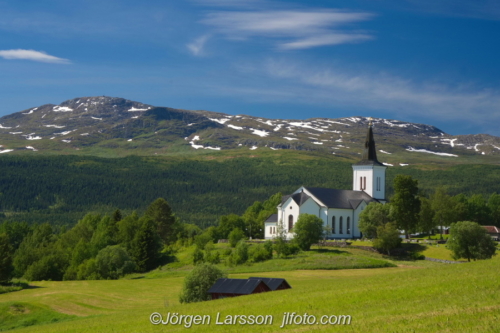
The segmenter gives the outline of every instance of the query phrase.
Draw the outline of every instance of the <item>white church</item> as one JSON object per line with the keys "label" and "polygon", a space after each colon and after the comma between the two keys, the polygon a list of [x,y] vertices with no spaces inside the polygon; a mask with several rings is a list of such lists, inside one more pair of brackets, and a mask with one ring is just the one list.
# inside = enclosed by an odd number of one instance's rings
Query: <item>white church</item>
{"label": "white church", "polygon": [[385,179],[386,167],[377,160],[375,144],[371,121],[370,121],[363,154],[361,161],[353,165],[353,189],[349,190],[309,187],[302,186],[290,195],[283,196],[282,201],[278,207],[278,213],[270,216],[265,222],[265,239],[275,238],[278,234],[278,229],[280,222],[288,240],[294,237],[293,227],[300,214],[306,213],[315,215],[322,219],[329,239],[341,239],[358,238],[363,237],[358,227],[359,214],[371,201],[385,203]]}

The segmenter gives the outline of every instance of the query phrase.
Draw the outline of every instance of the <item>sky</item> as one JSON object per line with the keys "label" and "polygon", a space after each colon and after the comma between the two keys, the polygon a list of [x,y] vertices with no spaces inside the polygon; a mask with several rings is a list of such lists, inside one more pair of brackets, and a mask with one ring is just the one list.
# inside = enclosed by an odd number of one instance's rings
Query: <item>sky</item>
{"label": "sky", "polygon": [[360,0],[343,1],[329,0],[295,0],[279,1],[257,0],[84,0],[63,1],[59,0],[0,1],[0,116],[45,104],[58,104],[73,97],[104,96],[120,97],[152,105],[195,110],[205,110],[270,118],[306,119],[316,117],[334,118],[355,116],[378,117],[433,125],[452,135],[485,133],[500,137],[500,3],[496,0]]}

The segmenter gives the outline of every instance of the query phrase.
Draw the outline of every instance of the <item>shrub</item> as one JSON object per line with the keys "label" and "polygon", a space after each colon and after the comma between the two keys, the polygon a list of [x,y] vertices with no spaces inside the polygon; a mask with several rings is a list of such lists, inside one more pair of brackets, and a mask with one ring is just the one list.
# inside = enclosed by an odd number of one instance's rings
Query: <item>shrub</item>
{"label": "shrub", "polygon": [[249,256],[253,262],[259,262],[271,259],[272,257],[272,251],[270,254],[269,252],[264,245],[260,244],[251,247],[249,252]]}
{"label": "shrub", "polygon": [[240,240],[244,239],[245,238],[245,234],[244,233],[241,229],[237,228],[236,228],[230,232],[228,238],[230,246],[234,248]]}
{"label": "shrub", "polygon": [[207,292],[214,283],[220,278],[225,278],[226,274],[215,266],[208,264],[203,264],[194,268],[186,277],[184,281],[184,285],[179,298],[180,303],[189,303],[209,300],[210,296]]}
{"label": "shrub", "polygon": [[237,265],[245,263],[248,259],[248,244],[245,243],[245,241],[241,240],[237,245],[235,249],[232,253],[229,262],[232,264]]}
{"label": "shrub", "polygon": [[400,246],[402,240],[399,236],[399,232],[396,228],[393,223],[388,223],[384,225],[377,228],[377,234],[378,238],[374,240],[373,245],[374,248],[380,251],[387,252],[390,256],[390,251]]}
{"label": "shrub", "polygon": [[452,224],[450,230],[450,236],[446,246],[452,251],[452,255],[454,259],[465,258],[469,261],[472,259],[488,259],[495,255],[496,249],[496,245],[485,229],[476,222],[464,221]]}
{"label": "shrub", "polygon": [[200,263],[203,263],[204,259],[204,256],[202,251],[196,245],[196,247],[193,253],[193,264],[196,265]]}
{"label": "shrub", "polygon": [[323,221],[315,215],[309,214],[301,214],[298,219],[297,223],[293,227],[294,237],[293,242],[298,245],[300,249],[305,251],[310,249],[311,245],[319,242],[323,234]]}
{"label": "shrub", "polygon": [[100,251],[97,256],[96,259],[97,272],[102,279],[116,279],[134,271],[136,265],[128,254],[127,251],[118,245],[113,246],[108,246]]}

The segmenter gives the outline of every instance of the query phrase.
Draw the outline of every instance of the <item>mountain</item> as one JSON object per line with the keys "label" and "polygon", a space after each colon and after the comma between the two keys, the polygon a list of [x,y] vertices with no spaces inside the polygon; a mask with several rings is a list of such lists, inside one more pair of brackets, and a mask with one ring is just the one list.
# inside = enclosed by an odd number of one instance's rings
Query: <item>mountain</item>
{"label": "mountain", "polygon": [[[84,97],[68,100],[58,105],[48,104],[17,112],[0,118],[0,153],[17,154],[83,154],[103,156],[189,154],[215,150],[297,150],[330,154],[351,160],[357,159],[362,150],[369,119],[362,117],[356,117],[329,119],[325,118],[313,118],[302,120],[260,118],[247,115],[230,115],[216,112],[185,110],[154,106],[119,98],[101,97]],[[463,162],[498,163],[500,155],[500,138],[489,135],[450,135],[433,126],[388,119],[374,118],[373,123],[379,158],[388,165],[414,163],[426,161],[445,162],[459,159]]]}

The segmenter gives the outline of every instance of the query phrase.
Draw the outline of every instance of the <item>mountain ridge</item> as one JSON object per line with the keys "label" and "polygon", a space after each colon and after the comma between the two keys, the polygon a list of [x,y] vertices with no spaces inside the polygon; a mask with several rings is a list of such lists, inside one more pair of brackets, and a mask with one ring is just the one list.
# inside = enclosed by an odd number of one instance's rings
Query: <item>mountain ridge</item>
{"label": "mountain ridge", "polygon": [[[73,98],[56,105],[47,104],[6,115],[0,118],[0,153],[12,154],[33,152],[62,153],[85,153],[92,154],[98,150],[120,150],[124,154],[154,155],[205,150],[255,149],[286,149],[321,152],[355,160],[361,152],[369,119],[361,116],[338,118],[311,118],[303,120],[289,119],[272,119],[247,115],[234,115],[202,110],[189,110],[150,105],[117,97],[98,96]],[[418,154],[424,160],[432,156],[446,159],[458,157],[492,157],[496,162],[500,154],[500,138],[488,134],[462,135],[449,135],[435,126],[381,118],[372,118],[379,157],[393,154],[407,156]]]}

